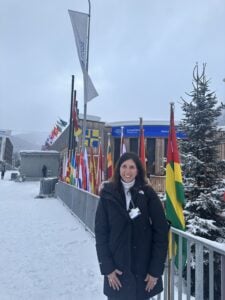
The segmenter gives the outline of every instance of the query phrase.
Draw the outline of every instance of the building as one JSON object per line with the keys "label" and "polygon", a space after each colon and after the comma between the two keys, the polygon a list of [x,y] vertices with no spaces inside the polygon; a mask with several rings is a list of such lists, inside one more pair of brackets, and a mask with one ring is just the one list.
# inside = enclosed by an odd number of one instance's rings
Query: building
{"label": "building", "polygon": [[3,162],[7,165],[12,165],[13,149],[13,145],[10,138],[11,134],[11,131],[9,130],[0,130],[0,162]]}
{"label": "building", "polygon": [[23,176],[27,179],[40,179],[42,176],[43,178],[42,169],[45,164],[47,168],[47,177],[58,177],[59,173],[60,159],[60,153],[57,151],[50,151],[29,150],[25,151],[20,151],[21,160],[20,173],[23,178]]}
{"label": "building", "polygon": [[[121,132],[123,129],[123,136],[127,151],[138,153],[139,151],[139,142],[140,128],[139,121],[127,121],[106,123],[100,121],[100,118],[88,116],[87,123],[86,139],[85,143],[87,147],[87,151],[89,154],[89,146],[93,147],[96,157],[98,154],[98,148],[99,140],[101,140],[103,149],[104,167],[106,166],[107,140],[110,138],[112,152],[112,156],[114,164],[118,159],[120,155],[121,137]],[[165,192],[165,174],[167,151],[167,147],[169,131],[170,126],[169,121],[147,121],[143,120],[143,125],[145,141],[146,167],[147,174],[156,191],[161,192]],[[59,137],[49,149],[59,151],[61,154],[62,165],[64,166],[63,171],[63,177],[66,177],[66,165],[69,140],[69,125],[64,132]],[[219,160],[225,160],[225,128],[221,128],[221,143],[219,146]],[[176,132],[178,140],[185,138],[185,133],[180,132],[178,128]],[[80,151],[81,143],[81,137],[80,135],[77,145],[78,152]],[[82,119],[80,125],[82,126]]]}
{"label": "building", "polygon": [[[87,127],[86,134],[85,145],[89,153],[90,146],[93,147],[95,157],[97,157],[98,151],[99,142],[101,142],[104,148],[105,142],[105,122],[100,121],[100,117],[93,116],[87,115],[86,129]],[[60,152],[60,165],[61,173],[62,177],[66,177],[66,167],[68,152],[68,146],[70,142],[70,127],[68,124],[65,129],[54,142],[53,144],[48,147],[48,150],[54,150]],[[77,145],[73,145],[73,149],[75,146],[78,153],[81,147],[82,138],[82,134],[77,138],[76,142],[73,138],[73,142]],[[81,129],[83,125],[83,119],[81,119],[80,123]]]}
{"label": "building", "polygon": [[[143,125],[145,141],[146,166],[147,174],[161,176],[165,174],[164,168],[165,164],[166,155],[169,129],[169,122],[163,121],[144,121]],[[130,121],[128,122],[119,122],[107,123],[106,126],[111,129],[112,142],[113,148],[114,157],[114,161],[118,160],[120,153],[121,134],[121,130],[123,127],[123,135],[127,151],[138,153],[139,151],[139,146],[140,126],[138,121]],[[178,130],[177,135],[178,138],[183,138],[186,136]]]}
{"label": "building", "polygon": [[[105,123],[100,121],[100,118],[94,118],[89,116],[87,119],[87,125],[85,145],[87,146],[87,151],[89,154],[89,148],[91,145],[97,158],[99,141],[101,140],[103,151],[104,169],[106,165],[107,142],[109,137],[110,139],[112,152],[112,156],[114,164],[118,159],[120,155],[121,135],[121,128],[123,128],[123,134],[127,152],[128,151],[138,153],[140,128],[138,121]],[[165,191],[165,163],[167,144],[169,129],[169,122],[161,121],[144,121],[143,124],[145,138],[146,160],[146,168],[148,176],[151,178],[152,183],[157,191]],[[66,164],[68,151],[69,137],[69,126],[68,126],[49,149],[59,151],[61,154],[62,176],[66,177]],[[79,152],[81,145],[81,137],[80,135],[76,148]],[[181,138],[185,136],[181,133],[177,133],[177,136]],[[83,121],[81,118],[81,126]]]}

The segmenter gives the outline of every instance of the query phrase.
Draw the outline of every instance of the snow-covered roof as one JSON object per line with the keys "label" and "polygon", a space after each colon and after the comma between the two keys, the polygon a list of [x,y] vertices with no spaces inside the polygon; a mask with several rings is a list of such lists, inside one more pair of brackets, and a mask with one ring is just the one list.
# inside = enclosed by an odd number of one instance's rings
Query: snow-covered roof
{"label": "snow-covered roof", "polygon": [[1,130],[0,128],[0,136],[11,136],[11,130]]}
{"label": "snow-covered roof", "polygon": [[54,154],[59,154],[59,152],[55,150],[45,150],[47,151],[43,150],[22,150],[21,149],[20,154],[33,154],[37,155],[38,153],[38,155],[43,154],[43,155]]}
{"label": "snow-covered roof", "polygon": [[[133,120],[129,121],[123,121],[109,122],[104,125],[107,126],[114,127],[117,126],[126,126],[139,125],[140,123],[140,121],[138,120]],[[143,120],[143,125],[169,125],[170,123],[169,121],[163,120]]]}
{"label": "snow-covered roof", "polygon": [[[86,118],[86,120],[91,121],[101,122],[101,117],[93,115],[87,115]],[[83,120],[84,119],[84,115],[80,113],[79,114],[79,119]]]}

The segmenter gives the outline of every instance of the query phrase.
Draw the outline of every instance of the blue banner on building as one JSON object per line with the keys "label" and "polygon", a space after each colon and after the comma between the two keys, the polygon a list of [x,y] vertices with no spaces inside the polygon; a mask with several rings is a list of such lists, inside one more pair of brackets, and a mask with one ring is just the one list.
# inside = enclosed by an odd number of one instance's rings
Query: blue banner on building
{"label": "blue banner on building", "polygon": [[[147,137],[157,138],[158,137],[164,138],[168,138],[169,132],[169,125],[144,125],[144,136]],[[123,134],[125,138],[132,138],[139,137],[140,133],[140,129],[139,125],[135,125],[131,126],[124,126],[123,129]],[[115,137],[120,137],[121,135],[121,127],[117,126],[118,127],[112,127],[112,136]],[[177,138],[185,138],[186,136],[184,133],[177,130]]]}

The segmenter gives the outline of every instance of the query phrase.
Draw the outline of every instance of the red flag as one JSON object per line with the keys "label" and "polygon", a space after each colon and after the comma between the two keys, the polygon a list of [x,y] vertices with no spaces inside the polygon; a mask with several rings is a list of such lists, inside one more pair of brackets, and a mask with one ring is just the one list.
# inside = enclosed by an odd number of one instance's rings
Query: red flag
{"label": "red flag", "polygon": [[84,156],[81,150],[80,155],[80,168],[82,171],[82,188],[85,190],[87,190],[87,175],[86,168],[84,160]]}
{"label": "red flag", "polygon": [[113,173],[113,167],[112,154],[110,140],[110,132],[108,135],[108,139],[107,154],[107,178],[110,179],[112,177]]}
{"label": "red flag", "polygon": [[58,128],[55,126],[54,125],[53,133],[54,131],[54,136],[57,136],[59,132]]}
{"label": "red flag", "polygon": [[99,188],[101,184],[104,179],[103,163],[102,148],[100,140],[99,142],[98,157],[97,172],[96,189],[96,194],[99,194]]}
{"label": "red flag", "polygon": [[140,118],[140,131],[139,148],[139,157],[143,165],[144,169],[146,169],[146,162],[145,149],[144,132],[142,121],[142,118]]}

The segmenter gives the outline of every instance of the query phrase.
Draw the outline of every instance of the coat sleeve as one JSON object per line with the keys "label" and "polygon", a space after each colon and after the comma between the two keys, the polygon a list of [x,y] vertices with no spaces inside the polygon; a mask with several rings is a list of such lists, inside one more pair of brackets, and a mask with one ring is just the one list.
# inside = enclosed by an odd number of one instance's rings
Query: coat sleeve
{"label": "coat sleeve", "polygon": [[108,221],[106,207],[103,206],[105,206],[105,202],[103,198],[100,198],[97,209],[95,219],[95,229],[96,249],[99,263],[100,269],[102,275],[107,275],[114,271],[115,267],[109,246],[109,230],[110,232]]}
{"label": "coat sleeve", "polygon": [[149,211],[150,221],[152,224],[152,233],[153,235],[151,249],[151,255],[149,267],[149,274],[155,277],[158,277],[162,275],[164,270],[164,266],[167,254],[168,244],[168,234],[169,228],[168,223],[166,219],[163,207],[161,202],[154,190],[150,187],[148,191],[149,203]]}

